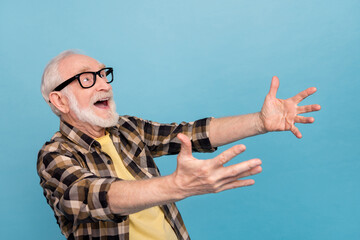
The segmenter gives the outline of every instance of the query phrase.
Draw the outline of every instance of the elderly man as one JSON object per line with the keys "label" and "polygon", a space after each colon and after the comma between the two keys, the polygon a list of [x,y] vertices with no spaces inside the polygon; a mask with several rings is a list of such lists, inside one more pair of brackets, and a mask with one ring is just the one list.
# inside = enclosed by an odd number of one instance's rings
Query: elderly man
{"label": "elderly man", "polygon": [[[316,88],[310,88],[286,100],[277,99],[276,94],[279,84],[278,77],[273,77],[269,93],[260,112],[252,114],[222,118],[207,118],[188,123],[172,124],[161,124],[129,116],[117,116],[112,93],[113,69],[88,56],[72,51],[66,51],[54,58],[46,67],[43,75],[41,89],[43,97],[60,119],[60,130],[41,149],[38,156],[37,168],[45,196],[54,213],[63,234],[69,239],[190,239],[175,202],[191,196],[222,191],[254,184],[254,179],[241,179],[262,172],[260,159],[253,159],[225,167],[223,165],[245,150],[245,145],[236,145],[210,160],[198,160],[192,156],[192,151],[207,152],[213,151],[219,146],[247,137],[272,131],[281,131],[290,130],[298,138],[303,137],[294,123],[312,123],[315,119],[297,115],[304,113],[320,110],[320,105],[297,106],[302,100],[315,92]],[[177,167],[174,173],[161,177],[153,158],[167,154],[177,154]]]}

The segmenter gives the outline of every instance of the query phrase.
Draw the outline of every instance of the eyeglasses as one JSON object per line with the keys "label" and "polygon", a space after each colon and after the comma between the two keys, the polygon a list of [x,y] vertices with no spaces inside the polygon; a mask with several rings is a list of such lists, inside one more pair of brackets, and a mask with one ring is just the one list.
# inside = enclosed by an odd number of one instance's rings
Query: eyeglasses
{"label": "eyeglasses", "polygon": [[53,91],[59,91],[61,90],[71,83],[72,81],[77,80],[82,88],[90,88],[95,85],[96,81],[96,77],[97,75],[108,83],[111,83],[113,80],[113,68],[109,67],[110,68],[103,68],[96,72],[83,72],[76,75],[70,78],[62,83],[56,87]]}

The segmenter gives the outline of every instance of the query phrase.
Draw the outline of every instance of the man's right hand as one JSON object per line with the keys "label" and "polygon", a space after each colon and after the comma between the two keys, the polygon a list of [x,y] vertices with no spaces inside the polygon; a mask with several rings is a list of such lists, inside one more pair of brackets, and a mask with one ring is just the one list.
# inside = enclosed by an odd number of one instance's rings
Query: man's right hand
{"label": "man's right hand", "polygon": [[255,182],[251,179],[239,179],[260,173],[262,171],[260,159],[253,159],[236,164],[224,167],[223,165],[239,154],[245,151],[246,147],[243,145],[238,145],[234,146],[212,159],[206,160],[200,160],[193,157],[192,152],[191,140],[185,135],[180,133],[177,137],[181,142],[181,150],[177,158],[177,170],[172,174],[174,181],[180,192],[181,198],[209,193],[215,193],[230,189],[253,185]]}
{"label": "man's right hand", "polygon": [[177,169],[170,175],[141,180],[128,180],[116,181],[112,183],[108,192],[108,201],[112,212],[117,214],[126,215],[137,212],[150,207],[162,205],[178,201],[187,197],[204,194],[220,192],[229,189],[247,186],[255,184],[253,179],[239,179],[260,173],[262,171],[260,159],[253,159],[225,167],[223,165],[239,154],[246,150],[244,145],[237,145],[223,152],[215,158],[207,160],[199,160],[193,157],[191,143],[188,137],[183,134],[178,134],[178,137],[181,142],[181,150],[177,159]]}

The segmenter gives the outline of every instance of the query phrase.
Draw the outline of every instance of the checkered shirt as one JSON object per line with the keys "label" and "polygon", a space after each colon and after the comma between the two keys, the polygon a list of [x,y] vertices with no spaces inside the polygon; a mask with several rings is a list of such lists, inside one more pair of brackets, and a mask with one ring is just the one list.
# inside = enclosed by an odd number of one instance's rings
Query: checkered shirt
{"label": "checkered shirt", "polygon": [[[96,240],[104,239],[111,240],[129,239],[129,218],[125,215],[112,214],[107,201],[107,192],[112,182],[122,180],[117,177],[111,158],[101,150],[101,146],[98,142],[67,123],[60,121],[60,131],[55,134],[50,141],[45,143],[38,155],[37,168],[41,186],[48,203],[53,210],[58,224],[67,239]],[[161,124],[129,116],[121,116],[116,126],[107,129],[116,149],[129,172],[137,179],[146,179],[161,175],[152,157],[179,153],[181,145],[176,137],[179,132],[188,136],[192,141],[193,151],[204,152],[210,152],[215,150],[210,143],[208,135],[208,126],[211,118],[202,119],[194,122],[175,124]],[[180,214],[174,202],[160,206],[173,229],[179,239],[190,239]]]}

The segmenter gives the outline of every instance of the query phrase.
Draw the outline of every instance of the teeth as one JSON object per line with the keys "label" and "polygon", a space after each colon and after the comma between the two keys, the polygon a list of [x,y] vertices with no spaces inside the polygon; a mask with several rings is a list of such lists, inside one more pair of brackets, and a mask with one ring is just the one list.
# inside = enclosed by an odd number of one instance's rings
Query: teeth
{"label": "teeth", "polygon": [[93,95],[91,101],[95,104],[96,102],[107,101],[111,99],[112,99],[112,94],[110,93],[104,94],[106,93],[97,93],[99,94],[94,94],[94,97]]}
{"label": "teeth", "polygon": [[95,102],[106,101],[110,99],[111,98],[103,98],[105,99],[100,99]]}

